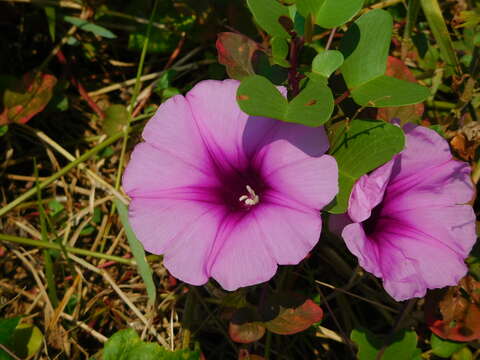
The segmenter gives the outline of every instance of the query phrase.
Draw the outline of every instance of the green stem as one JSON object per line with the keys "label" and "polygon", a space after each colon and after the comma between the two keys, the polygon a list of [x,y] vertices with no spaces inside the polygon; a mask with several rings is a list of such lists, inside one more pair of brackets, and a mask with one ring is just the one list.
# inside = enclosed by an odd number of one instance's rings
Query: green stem
{"label": "green stem", "polygon": [[[0,234],[0,241],[6,241],[26,245],[42,248],[51,249],[60,251],[62,250],[62,246],[58,244],[56,243],[19,237],[6,234]],[[70,253],[79,255],[90,256],[120,263],[133,266],[137,264],[134,262],[136,261],[116,256],[100,253],[84,249],[76,248],[68,246],[63,246],[65,250]]]}
{"label": "green stem", "polygon": [[[51,176],[47,179],[38,184],[40,190],[42,190],[62,176],[68,173],[69,171],[85,161],[100,151],[113,143],[119,139],[125,134],[121,131],[112,136],[90,150],[86,152],[75,160],[71,162],[63,168]],[[0,217],[4,215],[21,203],[36,194],[37,188],[32,186],[32,188],[18,197],[7,205],[0,209]]]}

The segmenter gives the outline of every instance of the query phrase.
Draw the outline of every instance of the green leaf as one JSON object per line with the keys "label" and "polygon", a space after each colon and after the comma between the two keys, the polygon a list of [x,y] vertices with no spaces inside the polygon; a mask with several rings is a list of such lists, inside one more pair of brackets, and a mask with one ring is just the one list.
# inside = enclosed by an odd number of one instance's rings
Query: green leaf
{"label": "green leaf", "polygon": [[430,94],[428,89],[417,84],[386,76],[388,51],[390,44],[392,29],[392,16],[384,10],[373,10],[362,16],[351,26],[341,42],[341,49],[345,59],[341,71],[353,98],[358,105],[375,107],[400,106],[414,104],[425,100]]}
{"label": "green leaf", "polygon": [[269,58],[267,54],[262,51],[256,51],[252,59],[252,62],[255,73],[262,76],[266,78],[276,85],[280,85],[284,83],[288,76],[288,69],[284,67],[278,65],[274,63],[272,65],[270,59],[274,60],[273,58]]}
{"label": "green leaf", "polygon": [[166,350],[156,343],[151,343],[143,342],[138,335],[133,329],[127,329],[116,332],[105,344],[103,355],[103,360],[199,360],[200,356],[199,352],[186,349],[173,352]]}
{"label": "green leaf", "polygon": [[[0,344],[7,346],[10,350],[10,340],[15,329],[19,323],[21,318],[19,317],[13,317],[15,318],[0,319]],[[4,350],[0,349],[0,360],[10,360],[13,358],[7,354]]]}
{"label": "green leaf", "polygon": [[299,12],[306,17],[310,14],[313,14],[316,24],[324,28],[333,28],[342,25],[351,19],[362,8],[364,0],[297,0],[297,7]]}
{"label": "green leaf", "polygon": [[56,16],[56,11],[55,7],[51,6],[45,6],[44,8],[45,14],[47,18],[48,24],[49,33],[52,41],[54,42],[55,40],[55,36]]}
{"label": "green leaf", "polygon": [[290,36],[284,26],[293,26],[292,20],[290,20],[288,8],[282,5],[275,0],[247,0],[247,4],[257,23],[267,32],[273,36],[277,36],[283,38],[287,38]]}
{"label": "green leaf", "polygon": [[237,100],[241,110],[250,115],[268,117],[276,119],[283,119],[288,107],[288,101],[272,83],[262,76],[255,75],[246,78],[241,83],[237,91]]}
{"label": "green leaf", "polygon": [[349,88],[355,88],[369,81],[385,74],[389,47],[392,34],[393,19],[389,13],[383,10],[378,9],[370,11],[363,15],[350,26],[348,31],[343,38],[340,45],[341,50],[345,58],[341,71],[346,82]]}
{"label": "green leaf", "polygon": [[[416,343],[417,345],[417,334],[413,331],[404,331],[395,335],[390,344],[386,348],[381,358],[384,360],[412,359],[417,352]],[[379,337],[374,335],[367,330],[363,329],[353,329],[351,335],[351,339],[357,344],[359,349],[358,354],[358,360],[369,360],[376,359],[377,354],[384,345],[386,340],[385,337]]]}
{"label": "green leaf", "polygon": [[116,35],[109,30],[101,26],[92,23],[87,21],[80,18],[68,16],[63,16],[63,20],[71,24],[76,26],[82,30],[90,32],[94,34],[102,37],[111,39],[116,38]]}
{"label": "green leaf", "polygon": [[378,351],[382,347],[382,342],[365,329],[353,329],[350,336],[351,340],[357,344],[358,348],[358,352],[357,356],[359,360],[370,360],[375,359]]}
{"label": "green leaf", "polygon": [[0,125],[0,137],[4,136],[7,133],[8,129],[8,125]]}
{"label": "green leaf", "polygon": [[395,78],[383,75],[382,75],[352,90],[351,94],[356,103],[363,106],[376,107],[401,106],[415,104],[426,100],[430,95],[429,89],[418,84]]}
{"label": "green leaf", "polygon": [[303,17],[307,17],[308,15],[313,14],[315,18],[315,16],[319,11],[323,4],[324,4],[325,0],[297,0],[296,2],[296,6],[298,11]]}
{"label": "green leaf", "polygon": [[105,133],[110,136],[122,130],[128,124],[130,119],[130,115],[127,109],[124,105],[119,104],[115,104],[108,107],[105,111],[105,117],[103,120],[102,127]]}
{"label": "green leaf", "polygon": [[274,62],[284,67],[289,67],[290,65],[286,58],[288,54],[289,48],[287,41],[283,38],[279,37],[273,37],[271,40],[272,55]]}
{"label": "green leaf", "polygon": [[0,319],[0,344],[4,345],[8,344],[9,341],[13,333],[13,332],[19,323],[21,318],[19,317],[14,317],[12,318]]}
{"label": "green leaf", "polygon": [[437,0],[420,0],[420,3],[431,30],[440,49],[440,52],[444,60],[450,65],[455,67],[458,71],[460,67],[451,38],[444,20],[441,9]]}
{"label": "green leaf", "polygon": [[29,324],[19,324],[14,331],[10,340],[10,348],[18,357],[23,358],[30,358],[39,351],[42,346],[44,337],[42,333],[39,328],[33,325]]}
{"label": "green leaf", "polygon": [[462,348],[467,344],[464,343],[456,342],[442,339],[432,333],[431,338],[431,343],[432,353],[437,356],[444,358],[449,358],[456,352]]}
{"label": "green leaf", "polygon": [[473,360],[474,358],[474,357],[471,351],[468,347],[465,346],[457,352],[453,354],[451,359],[454,360]]}
{"label": "green leaf", "polygon": [[296,97],[292,99],[287,108],[287,112],[284,121],[296,123],[314,127],[319,126],[328,121],[333,111],[334,105],[334,100],[330,88],[322,82],[310,80],[307,85]]}
{"label": "green leaf", "polygon": [[327,210],[332,213],[343,213],[347,210],[348,202],[352,188],[358,178],[389,161],[396,154],[403,150],[405,142],[403,131],[397,126],[381,121],[355,119],[348,124],[344,121],[337,123],[329,129],[329,136],[331,147],[330,154],[336,158],[339,169],[339,193]]}
{"label": "green leaf", "polygon": [[408,330],[395,335],[394,340],[387,348],[384,353],[382,357],[383,360],[411,359],[416,352],[417,340],[417,334],[413,331],[408,331]]}
{"label": "green leaf", "polygon": [[115,199],[114,201],[122,223],[125,229],[125,233],[134,257],[137,264],[138,270],[145,284],[150,304],[154,304],[156,299],[156,288],[154,282],[153,283],[152,271],[146,259],[145,254],[144,248],[140,242],[136,237],[129,223],[128,216],[128,211],[126,206],[119,200]]}
{"label": "green leaf", "polygon": [[243,80],[237,92],[237,100],[242,111],[250,115],[267,117],[289,122],[297,123],[309,126],[319,126],[328,120],[333,110],[334,103],[332,94],[330,90],[324,83],[316,81],[310,81],[304,89],[293,99],[289,103],[276,87],[263,77],[256,75],[247,78]]}
{"label": "green leaf", "polygon": [[316,55],[312,62],[312,72],[320,75],[326,78],[330,77],[330,75],[342,65],[344,60],[343,55],[340,51],[334,50],[328,50],[320,52],[318,55]]}

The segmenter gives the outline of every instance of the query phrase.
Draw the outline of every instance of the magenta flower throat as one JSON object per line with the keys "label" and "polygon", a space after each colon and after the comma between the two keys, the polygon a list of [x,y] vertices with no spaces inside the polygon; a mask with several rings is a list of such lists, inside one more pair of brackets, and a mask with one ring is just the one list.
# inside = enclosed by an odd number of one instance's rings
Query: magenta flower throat
{"label": "magenta flower throat", "polygon": [[190,284],[202,285],[212,276],[226,289],[230,290],[267,281],[275,274],[278,264],[298,264],[319,240],[322,225],[320,210],[332,200],[338,191],[338,172],[336,161],[325,153],[329,145],[323,128],[312,128],[265,118],[250,117],[241,111],[236,102],[237,80],[205,81],[198,84],[185,96],[175,96],[164,103],[146,126],[143,134],[144,142],[135,147],[123,179],[123,187],[132,200],[129,209],[131,226],[147,251],[157,254],[164,254],[164,265],[176,277]]}

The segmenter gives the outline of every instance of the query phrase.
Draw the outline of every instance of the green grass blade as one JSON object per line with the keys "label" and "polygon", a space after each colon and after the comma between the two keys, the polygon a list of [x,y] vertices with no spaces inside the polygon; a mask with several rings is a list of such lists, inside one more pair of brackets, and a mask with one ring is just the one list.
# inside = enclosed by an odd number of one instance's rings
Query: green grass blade
{"label": "green grass blade", "polygon": [[[59,302],[57,292],[53,264],[49,249],[44,249],[43,251],[45,271],[45,275],[47,283],[47,287],[48,295],[53,306],[53,307],[57,307]],[[40,216],[41,238],[42,241],[48,242],[47,215],[44,208],[42,204],[42,197],[38,179],[38,169],[36,165],[36,160],[34,160],[34,175],[36,179],[37,203],[37,207],[39,211]]]}
{"label": "green grass blade", "polygon": [[119,200],[115,199],[114,202],[116,206],[121,221],[125,229],[126,236],[128,241],[137,265],[138,270],[145,284],[150,303],[154,305],[156,298],[156,288],[154,282],[153,283],[152,271],[146,259],[145,254],[144,248],[140,242],[136,237],[129,223],[128,218],[128,211],[126,206]]}
{"label": "green grass blade", "polygon": [[442,56],[448,65],[453,66],[456,72],[460,74],[460,67],[458,59],[454,50],[453,44],[439,5],[438,0],[420,0],[421,6],[426,17],[432,32],[438,44]]}

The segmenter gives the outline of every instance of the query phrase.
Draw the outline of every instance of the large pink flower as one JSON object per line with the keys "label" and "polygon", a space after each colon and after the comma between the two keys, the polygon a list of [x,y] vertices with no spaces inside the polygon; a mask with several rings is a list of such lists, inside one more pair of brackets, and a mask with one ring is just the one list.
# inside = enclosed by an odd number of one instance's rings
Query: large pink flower
{"label": "large pink flower", "polygon": [[143,133],[144,142],[136,146],[123,179],[123,187],[132,200],[130,206],[130,222],[137,236],[147,250],[157,254],[164,254],[164,264],[173,275],[190,284],[202,285],[212,276],[226,289],[230,290],[267,281],[275,274],[278,264],[298,264],[318,241],[322,225],[320,210],[331,201],[338,191],[336,161],[325,153],[329,146],[323,128],[311,128],[270,119],[250,117],[241,111],[236,102],[237,80],[225,81],[204,81],[198,84],[185,96],[175,96],[163,104],[147,125]]}
{"label": "large pink flower", "polygon": [[427,289],[438,288],[457,284],[467,271],[464,261],[475,242],[475,215],[471,206],[465,204],[473,198],[473,187],[470,178],[470,167],[467,163],[453,160],[448,143],[434,131],[423,127],[408,124],[404,128],[406,136],[406,147],[399,155],[370,174],[361,177],[356,184],[350,197],[348,214],[353,223],[344,228],[342,235],[350,251],[357,256],[362,267],[376,276],[382,278],[386,291],[393,297],[398,300],[424,296]]}

